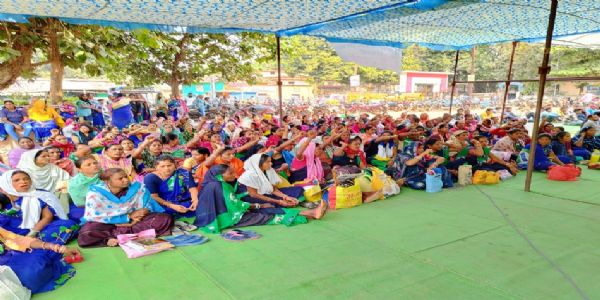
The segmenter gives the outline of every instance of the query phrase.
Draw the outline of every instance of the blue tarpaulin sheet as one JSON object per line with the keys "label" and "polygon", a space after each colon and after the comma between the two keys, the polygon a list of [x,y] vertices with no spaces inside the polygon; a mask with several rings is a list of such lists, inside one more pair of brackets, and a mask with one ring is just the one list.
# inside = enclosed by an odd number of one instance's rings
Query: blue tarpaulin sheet
{"label": "blue tarpaulin sheet", "polygon": [[[130,30],[142,28],[172,32],[230,32],[255,31],[286,36],[301,34],[322,37],[332,42],[346,42],[373,45],[401,47],[416,44],[438,50],[466,49],[476,45],[491,44],[509,41],[531,41],[545,38],[550,6],[550,0],[390,0],[223,0],[173,0],[169,1],[119,0],[0,0],[0,20],[26,23],[29,17],[56,17],[66,22],[78,24],[96,24]],[[600,0],[559,0],[554,37],[600,31]]]}

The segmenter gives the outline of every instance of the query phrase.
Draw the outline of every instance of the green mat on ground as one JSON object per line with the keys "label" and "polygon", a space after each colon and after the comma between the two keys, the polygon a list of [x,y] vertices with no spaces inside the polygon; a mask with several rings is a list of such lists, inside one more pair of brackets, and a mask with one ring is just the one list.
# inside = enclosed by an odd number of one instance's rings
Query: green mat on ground
{"label": "green mat on ground", "polygon": [[[574,182],[559,182],[547,181],[544,174],[535,174],[532,193],[523,192],[524,171],[517,177],[498,185],[460,187],[434,194],[404,188],[399,196],[355,208],[329,212],[324,219],[295,227],[271,226],[253,227],[264,236],[258,240],[235,243],[225,241],[216,235],[209,235],[211,241],[203,245],[186,247],[137,259],[127,259],[121,249],[84,249],[85,262],[77,265],[77,275],[64,286],[55,291],[35,296],[35,300],[50,299],[311,299],[398,299],[555,299],[600,298],[598,267],[600,263],[600,198],[600,171],[585,171],[580,181]],[[488,196],[493,200],[503,213],[499,212]],[[519,229],[518,233],[504,215]]]}

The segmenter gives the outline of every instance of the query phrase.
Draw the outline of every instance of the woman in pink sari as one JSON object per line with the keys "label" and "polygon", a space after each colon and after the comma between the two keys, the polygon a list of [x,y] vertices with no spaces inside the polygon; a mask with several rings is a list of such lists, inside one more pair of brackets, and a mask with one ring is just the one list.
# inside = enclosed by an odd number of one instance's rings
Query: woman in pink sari
{"label": "woman in pink sari", "polygon": [[136,176],[136,172],[133,165],[131,157],[124,157],[124,151],[123,147],[119,144],[113,144],[106,147],[102,154],[98,156],[98,161],[102,170],[107,170],[111,168],[118,168],[124,170],[130,180],[134,179]]}
{"label": "woman in pink sari", "polygon": [[312,130],[308,132],[308,137],[302,139],[299,144],[300,145],[292,162],[291,167],[291,174],[289,178],[290,183],[299,182],[311,182],[315,180],[321,182],[324,178],[324,172],[323,167],[319,158],[322,152],[321,147],[317,147],[316,143],[312,141],[316,136],[316,131]]}
{"label": "woman in pink sari", "polygon": [[33,140],[28,137],[21,137],[18,141],[18,143],[19,147],[17,148],[12,149],[8,154],[8,162],[10,166],[11,167],[15,169],[21,158],[21,155],[26,152],[35,148],[37,148],[34,143]]}

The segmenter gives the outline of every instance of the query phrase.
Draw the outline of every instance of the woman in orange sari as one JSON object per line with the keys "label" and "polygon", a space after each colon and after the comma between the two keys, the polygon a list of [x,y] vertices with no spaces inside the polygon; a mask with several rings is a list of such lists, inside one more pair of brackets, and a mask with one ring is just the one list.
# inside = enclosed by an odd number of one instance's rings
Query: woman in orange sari
{"label": "woman in orange sari", "polygon": [[217,165],[228,165],[230,169],[234,171],[236,178],[240,177],[244,171],[244,162],[235,156],[235,150],[230,147],[224,147],[213,152],[214,157],[215,155],[214,161],[209,158],[196,172],[195,177],[199,185],[199,189],[201,188],[203,180],[205,175],[212,166]]}
{"label": "woman in orange sari", "polygon": [[64,121],[58,112],[54,108],[47,106],[46,101],[39,99],[33,101],[28,111],[28,116],[33,122],[33,127],[37,142],[41,142],[51,136],[51,130],[61,128],[65,126]]}

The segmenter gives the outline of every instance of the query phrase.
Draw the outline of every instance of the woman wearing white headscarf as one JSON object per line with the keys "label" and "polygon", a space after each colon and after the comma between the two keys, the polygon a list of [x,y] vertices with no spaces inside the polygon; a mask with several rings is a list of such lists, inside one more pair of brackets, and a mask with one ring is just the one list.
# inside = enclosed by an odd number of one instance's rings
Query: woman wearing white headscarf
{"label": "woman wearing white headscarf", "polygon": [[62,182],[69,180],[70,176],[66,171],[55,165],[50,163],[50,157],[47,149],[35,149],[23,153],[16,168],[27,172],[31,177],[33,183],[33,187],[54,193]]}
{"label": "woman wearing white headscarf", "polygon": [[222,138],[223,141],[227,143],[228,141],[232,141],[238,139],[241,132],[241,128],[237,127],[235,123],[231,121],[229,121],[223,129]]}
{"label": "woman wearing white headscarf", "polygon": [[272,167],[271,157],[263,153],[257,153],[244,162],[244,172],[238,180],[241,185],[238,190],[241,192],[247,191],[249,194],[241,199],[246,202],[261,204],[261,206],[277,210],[282,207],[296,207],[303,199],[303,188],[299,187],[288,187],[279,189],[275,186],[281,182],[280,177]]}
{"label": "woman wearing white headscarf", "polygon": [[11,170],[0,175],[0,188],[4,194],[8,196],[11,202],[0,214],[0,227],[20,235],[26,235],[30,237],[36,237],[45,242],[49,242],[63,245],[69,241],[75,234],[79,227],[76,222],[67,219],[67,215],[55,195],[51,193],[37,189],[33,186],[32,177],[27,172],[20,170]]}

